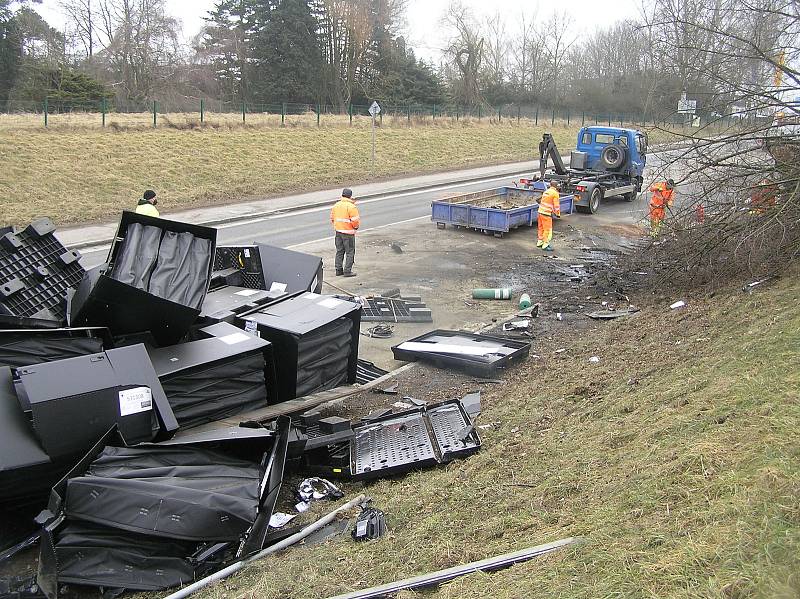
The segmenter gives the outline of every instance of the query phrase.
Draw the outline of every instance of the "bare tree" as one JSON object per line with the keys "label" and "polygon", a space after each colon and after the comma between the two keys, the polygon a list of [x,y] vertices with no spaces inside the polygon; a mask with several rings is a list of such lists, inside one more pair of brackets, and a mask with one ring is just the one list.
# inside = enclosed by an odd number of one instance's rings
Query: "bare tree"
{"label": "bare tree", "polygon": [[450,6],[445,18],[445,23],[455,32],[446,50],[446,55],[456,69],[459,78],[451,82],[454,97],[458,102],[468,106],[475,106],[481,103],[481,95],[479,85],[479,76],[484,57],[484,49],[485,39],[477,24],[469,11],[463,7],[460,2],[454,1]]}
{"label": "bare tree", "polygon": [[83,47],[86,59],[90,61],[94,55],[96,34],[95,31],[95,21],[97,18],[97,13],[95,9],[96,0],[61,0],[61,7],[67,17],[69,22],[73,28],[76,36],[79,42]]}

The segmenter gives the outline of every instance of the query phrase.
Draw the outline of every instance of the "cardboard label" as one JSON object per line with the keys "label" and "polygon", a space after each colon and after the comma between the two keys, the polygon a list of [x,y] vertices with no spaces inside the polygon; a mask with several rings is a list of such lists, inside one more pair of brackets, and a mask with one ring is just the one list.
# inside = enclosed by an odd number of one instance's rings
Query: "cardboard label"
{"label": "cardboard label", "polygon": [[247,297],[254,295],[259,293],[259,290],[250,289],[247,289],[236,292],[235,295],[237,295]]}
{"label": "cardboard label", "polygon": [[[248,335],[244,333],[234,333],[218,338],[223,342],[229,345],[232,345],[240,343],[249,339]],[[252,322],[251,320],[247,322]]]}
{"label": "cardboard label", "polygon": [[133,389],[123,390],[119,392],[120,415],[124,417],[130,415],[151,410],[153,406],[151,389],[148,387],[138,387]]}
{"label": "cardboard label", "polygon": [[282,293],[286,291],[287,285],[286,283],[274,282],[273,282],[269,290],[271,292],[277,292]]}
{"label": "cardboard label", "polygon": [[258,331],[258,327],[256,322],[252,320],[246,320],[244,329],[246,333],[247,332],[260,338],[260,332]]}

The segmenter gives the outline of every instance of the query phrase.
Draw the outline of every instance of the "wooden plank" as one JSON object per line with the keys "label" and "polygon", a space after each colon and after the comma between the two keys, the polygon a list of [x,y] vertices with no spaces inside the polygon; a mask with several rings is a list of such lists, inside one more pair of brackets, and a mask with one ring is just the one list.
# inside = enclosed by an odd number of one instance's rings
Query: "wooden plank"
{"label": "wooden plank", "polygon": [[395,370],[364,385],[349,385],[336,388],[331,390],[319,392],[305,397],[287,401],[243,413],[224,419],[207,423],[203,425],[187,429],[181,429],[175,434],[174,438],[178,439],[186,435],[238,426],[242,422],[264,422],[276,419],[280,416],[298,414],[326,404],[336,404],[348,398],[381,385],[403,372],[413,367],[416,363],[408,363]]}

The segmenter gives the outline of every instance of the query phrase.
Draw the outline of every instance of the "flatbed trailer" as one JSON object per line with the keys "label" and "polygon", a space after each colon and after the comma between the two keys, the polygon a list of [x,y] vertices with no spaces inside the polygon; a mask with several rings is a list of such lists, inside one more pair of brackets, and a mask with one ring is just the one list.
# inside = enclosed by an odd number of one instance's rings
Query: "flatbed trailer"
{"label": "flatbed trailer", "polygon": [[[538,201],[545,188],[543,182],[524,188],[507,186],[470,193],[457,195],[432,201],[432,221],[436,223],[438,228],[443,229],[448,225],[458,228],[473,229],[499,237],[520,226],[533,226],[538,220]],[[562,216],[573,212],[574,198],[570,193],[560,197]]]}

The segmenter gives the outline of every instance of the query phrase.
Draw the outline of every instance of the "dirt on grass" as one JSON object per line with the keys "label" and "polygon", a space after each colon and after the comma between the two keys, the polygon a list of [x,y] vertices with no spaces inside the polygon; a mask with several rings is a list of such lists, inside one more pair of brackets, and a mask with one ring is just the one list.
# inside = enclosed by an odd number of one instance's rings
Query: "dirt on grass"
{"label": "dirt on grass", "polygon": [[[672,298],[641,294],[633,300],[643,309],[637,315],[604,323],[584,319],[580,327],[552,327],[536,336],[530,360],[506,373],[502,384],[479,385],[473,378],[425,367],[408,371],[399,378],[402,393],[429,400],[447,399],[481,387],[483,451],[463,461],[367,485],[344,484],[349,496],[366,491],[388,516],[390,534],[378,541],[357,545],[346,535],[312,548],[297,548],[247,567],[242,573],[203,592],[200,596],[230,599],[241,597],[293,598],[326,597],[476,560],[569,536],[583,537],[581,545],[500,572],[467,576],[423,595],[460,598],[497,597],[796,597],[800,591],[800,455],[795,436],[800,423],[798,349],[800,345],[800,283],[795,275],[749,294],[736,287],[710,297],[686,296],[686,309],[669,310]],[[342,404],[339,412],[350,415],[396,399],[377,395],[368,404]],[[619,272],[593,283],[630,291]]]}

